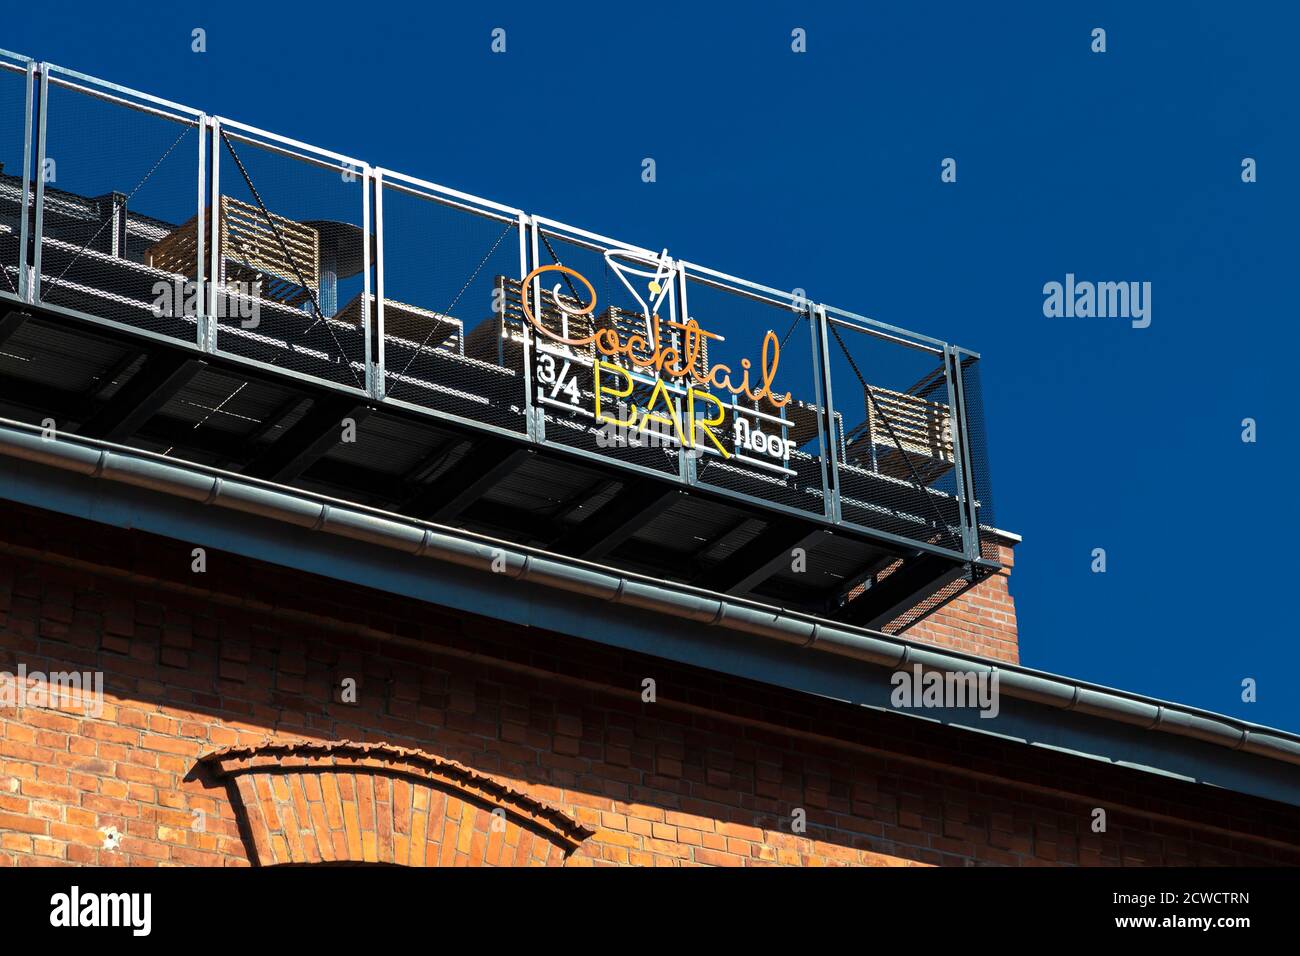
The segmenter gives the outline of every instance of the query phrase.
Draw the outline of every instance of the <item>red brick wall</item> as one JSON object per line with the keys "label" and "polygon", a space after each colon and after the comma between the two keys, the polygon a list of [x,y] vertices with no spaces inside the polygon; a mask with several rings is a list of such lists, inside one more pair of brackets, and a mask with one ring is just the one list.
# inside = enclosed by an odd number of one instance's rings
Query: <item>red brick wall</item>
{"label": "red brick wall", "polygon": [[[0,505],[0,669],[103,670],[108,700],[100,717],[32,708],[0,710],[0,864],[244,865],[281,859],[258,849],[298,836],[345,859],[367,859],[385,845],[384,827],[412,834],[408,811],[425,814],[416,851],[408,838],[405,863],[546,862],[585,865],[1300,863],[1300,814],[1292,808],[801,695],[536,630],[509,626],[210,551],[206,575],[190,573],[190,545]],[[422,808],[392,781],[414,779],[388,756],[328,769],[340,782],[337,827],[318,819],[335,808],[313,801],[312,776],[297,784],[274,773],[315,773],[302,765],[269,767],[267,751],[199,760],[223,748],[255,748],[269,737],[279,741],[362,741],[418,751],[421,765],[461,776],[430,787]],[[545,814],[577,850],[517,845],[546,835],[529,813]],[[470,779],[511,804],[511,824],[498,833],[491,828],[491,796],[467,794]],[[267,784],[231,782],[239,760],[255,761]],[[357,704],[336,701],[344,676],[358,682]],[[1093,807],[1107,809],[1108,830],[1091,833]],[[644,677],[657,681],[657,702],[640,700]],[[794,810],[806,813],[806,833],[791,832]],[[456,815],[428,801],[461,799]]]}
{"label": "red brick wall", "polygon": [[1014,563],[1013,541],[1004,538],[999,547],[999,559],[1004,568],[906,631],[905,636],[909,639],[929,643],[980,656],[1013,663],[1019,663],[1019,653],[1015,607],[1009,588],[1010,571]]}

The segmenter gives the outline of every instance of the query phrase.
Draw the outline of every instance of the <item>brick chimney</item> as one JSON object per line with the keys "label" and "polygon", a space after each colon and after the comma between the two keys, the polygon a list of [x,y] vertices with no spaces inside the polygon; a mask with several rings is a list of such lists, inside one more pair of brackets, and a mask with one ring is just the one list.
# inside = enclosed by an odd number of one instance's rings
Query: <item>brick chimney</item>
{"label": "brick chimney", "polygon": [[905,638],[1011,663],[1019,663],[1016,616],[1014,602],[1009,590],[1009,574],[1014,561],[1013,549],[1020,537],[1006,532],[998,532],[999,560],[1004,566],[1002,570],[968,591],[902,634]]}

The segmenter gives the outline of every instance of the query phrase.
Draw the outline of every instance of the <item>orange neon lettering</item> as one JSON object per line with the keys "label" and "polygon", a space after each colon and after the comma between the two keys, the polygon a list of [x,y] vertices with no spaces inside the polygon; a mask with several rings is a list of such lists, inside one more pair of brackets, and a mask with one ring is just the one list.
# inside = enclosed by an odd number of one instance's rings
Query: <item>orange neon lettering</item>
{"label": "orange neon lettering", "polygon": [[[575,278],[585,286],[590,296],[590,302],[576,311],[564,310],[571,316],[589,315],[595,311],[596,297],[593,285],[574,269],[558,264],[539,266],[527,275],[522,286],[522,307],[526,319],[538,332],[553,341],[573,347],[593,345],[599,353],[609,358],[625,357],[634,369],[650,367],[675,379],[689,377],[695,384],[709,384],[755,401],[767,398],[778,410],[791,400],[791,392],[778,397],[772,390],[780,360],[780,342],[774,331],[767,330],[761,354],[760,383],[756,391],[751,388],[748,359],[742,360],[743,377],[739,386],[732,383],[730,367],[719,363],[701,374],[697,366],[704,339],[722,337],[700,327],[694,318],[688,318],[685,323],[669,322],[672,327],[682,330],[682,351],[662,344],[660,337],[660,318],[656,313],[651,320],[651,342],[642,335],[633,335],[624,343],[614,328],[603,328],[588,336],[577,338],[566,338],[545,327],[531,310],[529,289],[534,280],[544,273],[555,271]],[[647,359],[638,355],[654,347]]]}

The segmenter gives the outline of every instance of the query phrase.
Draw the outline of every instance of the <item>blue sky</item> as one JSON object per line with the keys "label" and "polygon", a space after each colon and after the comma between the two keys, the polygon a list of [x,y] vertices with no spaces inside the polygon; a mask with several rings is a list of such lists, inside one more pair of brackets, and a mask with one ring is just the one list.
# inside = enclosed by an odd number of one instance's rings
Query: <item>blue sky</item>
{"label": "blue sky", "polygon": [[[249,12],[211,3],[49,3],[5,13],[0,46],[386,166],[785,289],[980,351],[999,525],[1025,536],[1012,579],[1025,664],[1300,731],[1300,703],[1288,683],[1300,665],[1285,554],[1300,529],[1295,493],[1296,267],[1300,260],[1296,14],[1266,3],[881,4],[429,4],[274,3]],[[1151,326],[1138,330],[1122,319],[1045,318],[1042,286],[1070,274],[1088,280],[1151,282]],[[1259,681],[1258,703],[1240,701],[1245,677]],[[1258,442],[1242,443],[1241,420],[1258,420]],[[1242,158],[1257,160],[1258,182],[1241,182]],[[191,52],[192,28],[207,30],[207,53]],[[507,53],[489,51],[494,27],[506,29]],[[940,182],[943,158],[957,160],[957,182]],[[1107,573],[1090,571],[1092,549],[1106,549]],[[791,52],[793,28],[807,30],[807,53]],[[1090,52],[1093,28],[1107,30],[1105,54]],[[642,158],[656,159],[657,182],[641,182]]]}

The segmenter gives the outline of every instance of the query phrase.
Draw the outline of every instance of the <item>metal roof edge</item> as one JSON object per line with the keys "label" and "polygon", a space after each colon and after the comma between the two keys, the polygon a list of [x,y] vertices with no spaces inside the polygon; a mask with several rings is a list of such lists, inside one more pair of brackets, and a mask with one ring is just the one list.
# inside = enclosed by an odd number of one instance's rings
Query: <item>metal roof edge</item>
{"label": "metal roof edge", "polygon": [[0,417],[0,455],[248,514],[490,573],[500,573],[536,585],[647,610],[893,669],[918,665],[927,670],[997,673],[1000,692],[1022,701],[1127,725],[1132,728],[1184,737],[1292,765],[1300,765],[1300,735],[1211,712],[1019,666],[1002,663],[776,607],[604,566],[197,464],[181,462],[149,452],[69,434],[49,433],[36,426]]}

